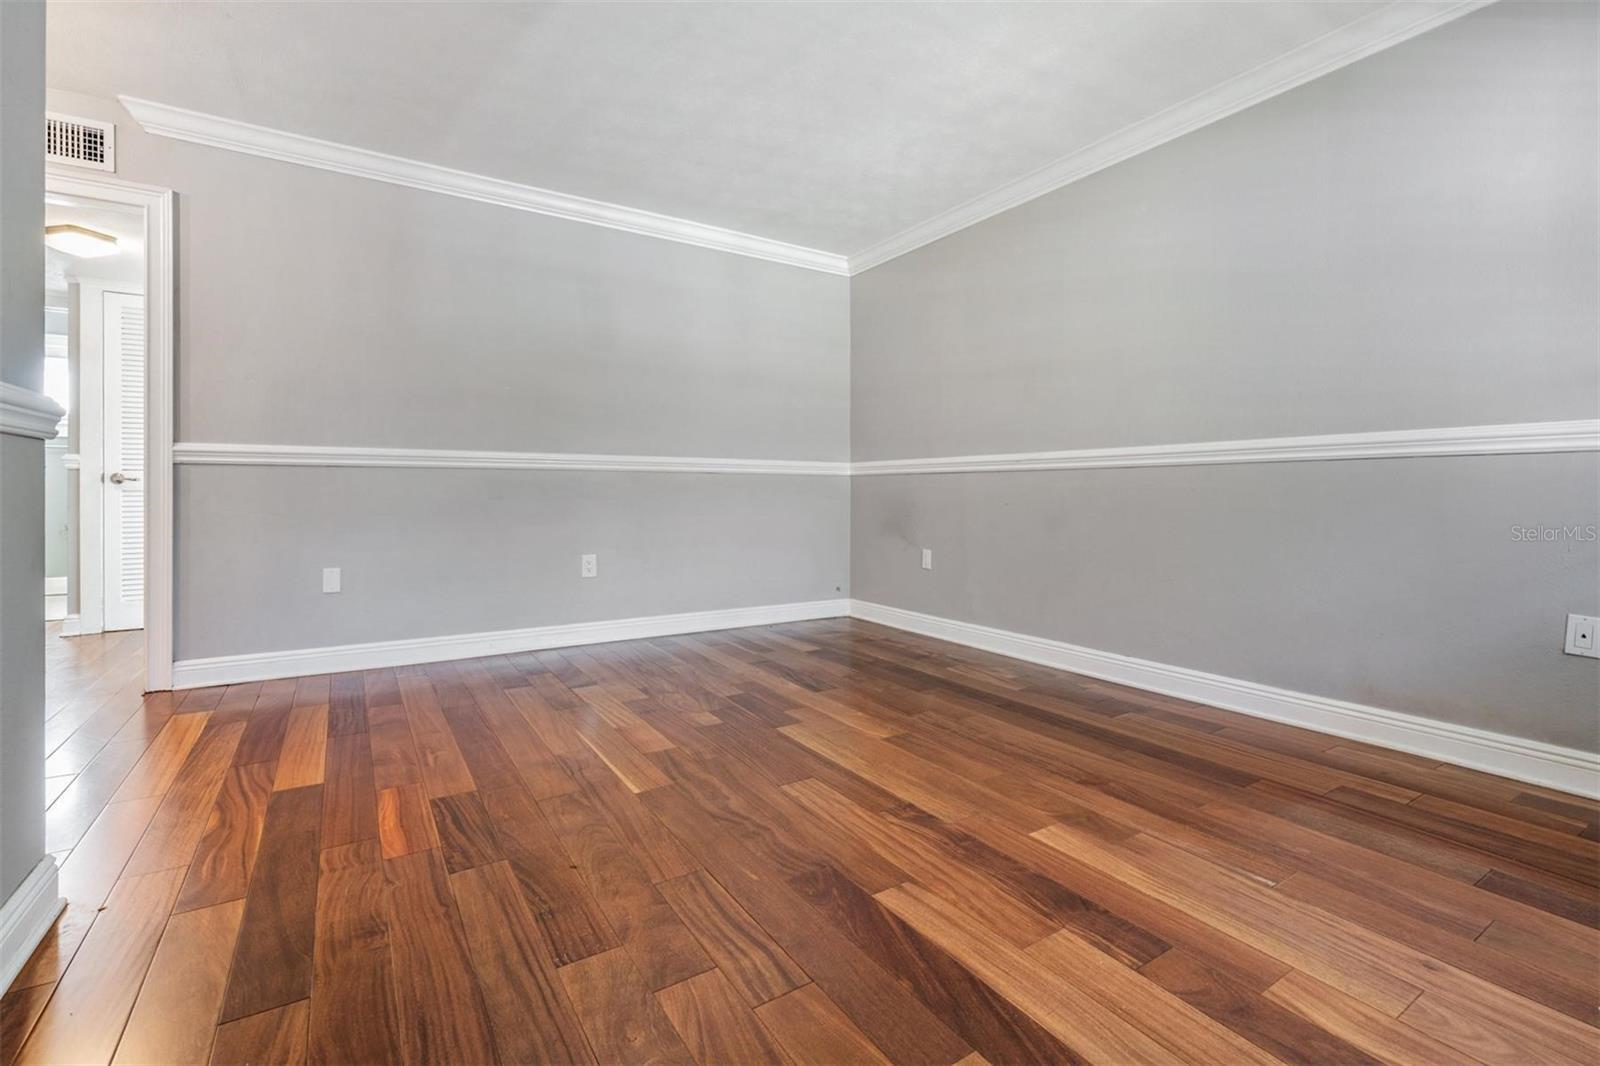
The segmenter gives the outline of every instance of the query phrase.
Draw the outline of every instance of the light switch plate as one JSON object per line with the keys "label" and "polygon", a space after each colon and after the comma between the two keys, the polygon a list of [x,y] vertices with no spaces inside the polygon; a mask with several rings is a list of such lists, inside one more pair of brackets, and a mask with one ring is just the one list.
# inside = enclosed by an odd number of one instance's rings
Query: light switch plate
{"label": "light switch plate", "polygon": [[926,570],[933,570],[933,553],[931,548],[923,548],[921,551],[921,567]]}
{"label": "light switch plate", "polygon": [[341,589],[341,568],[323,568],[322,573],[322,593],[339,593]]}

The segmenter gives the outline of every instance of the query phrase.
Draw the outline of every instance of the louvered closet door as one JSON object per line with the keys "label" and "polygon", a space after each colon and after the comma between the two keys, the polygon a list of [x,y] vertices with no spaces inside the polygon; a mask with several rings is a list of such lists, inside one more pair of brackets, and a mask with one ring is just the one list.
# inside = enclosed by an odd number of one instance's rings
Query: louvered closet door
{"label": "louvered closet door", "polygon": [[146,391],[145,304],[142,295],[110,292],[104,293],[104,524],[105,630],[141,629],[144,624],[145,529],[144,518]]}

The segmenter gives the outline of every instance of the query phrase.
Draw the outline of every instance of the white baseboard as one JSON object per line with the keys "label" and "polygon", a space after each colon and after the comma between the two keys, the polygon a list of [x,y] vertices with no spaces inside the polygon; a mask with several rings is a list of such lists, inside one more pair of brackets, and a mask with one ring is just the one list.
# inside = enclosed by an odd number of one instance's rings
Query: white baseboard
{"label": "white baseboard", "polygon": [[854,599],[849,612],[852,617],[1100,679],[1405,752],[1585,796],[1600,796],[1600,756],[1582,751],[1286,689]]}
{"label": "white baseboard", "polygon": [[372,669],[483,656],[843,616],[849,613],[849,600],[838,599],[579,623],[521,629],[186,660],[173,664],[173,688],[180,689],[347,671]]}
{"label": "white baseboard", "polygon": [[67,637],[82,635],[81,617],[77,614],[68,614],[63,618],[59,636]]}
{"label": "white baseboard", "polygon": [[61,912],[66,902],[58,893],[58,871],[54,857],[46,854],[0,908],[0,989],[8,988]]}

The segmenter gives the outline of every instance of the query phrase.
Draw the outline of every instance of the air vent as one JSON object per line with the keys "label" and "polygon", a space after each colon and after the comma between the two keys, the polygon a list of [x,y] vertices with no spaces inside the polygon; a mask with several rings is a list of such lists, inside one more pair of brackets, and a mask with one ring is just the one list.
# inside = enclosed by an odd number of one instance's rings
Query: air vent
{"label": "air vent", "polygon": [[115,126],[110,123],[46,112],[46,161],[115,172]]}

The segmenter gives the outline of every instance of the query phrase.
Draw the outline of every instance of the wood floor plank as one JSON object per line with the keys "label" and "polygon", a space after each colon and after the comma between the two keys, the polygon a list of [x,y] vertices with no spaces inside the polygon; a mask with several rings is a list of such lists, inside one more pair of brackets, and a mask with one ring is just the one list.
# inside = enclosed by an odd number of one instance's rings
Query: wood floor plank
{"label": "wood floor plank", "polygon": [[320,843],[322,786],[311,786],[274,792],[268,804],[254,872],[246,892],[244,914],[220,1019],[226,1022],[302,1000],[311,994]]}
{"label": "wood floor plank", "polygon": [[464,870],[450,878],[463,925],[468,951],[483,994],[495,1043],[503,1060],[509,1062],[592,1063],[596,1061],[572,1007],[539,928],[528,908],[517,879],[508,862],[501,861]]}
{"label": "wood floor plank", "polygon": [[361,674],[352,672],[333,675],[330,685],[329,702],[329,737],[368,733],[365,684]]}
{"label": "wood floor plank", "polygon": [[210,1061],[211,1066],[299,1066],[306,1061],[310,1009],[307,1001],[304,1000],[235,1020],[218,1027]]}
{"label": "wood floor plank", "polygon": [[399,679],[399,686],[417,757],[422,781],[428,798],[473,791],[476,785],[448,723],[433,685],[427,677],[407,676]]}
{"label": "wood floor plank", "polygon": [[483,797],[498,842],[506,856],[557,965],[563,965],[621,945],[600,906],[529,792],[521,786],[487,792]]}
{"label": "wood floor plank", "polygon": [[1276,1058],[1173,995],[1141,973],[1126,968],[1068,930],[1062,930],[1027,948],[1027,954],[1064,979],[1072,982],[1090,996],[1158,1039],[1176,1054],[1206,1062],[1254,1063],[1267,1066],[1277,1062]]}
{"label": "wood floor plank", "polygon": [[[325,849],[377,837],[377,801],[369,739],[365,732],[348,732],[328,736],[326,757],[322,843]],[[334,680],[335,686],[340,687],[340,679],[349,675],[337,675]]]}
{"label": "wood floor plank", "polygon": [[808,984],[756,1008],[758,1018],[788,1052],[793,1060],[800,1063],[828,1063],[843,1066],[888,1066],[889,1060],[822,990],[813,984]]}
{"label": "wood floor plank", "polygon": [[384,860],[389,883],[387,913],[397,1017],[403,1061],[410,1064],[491,1062],[495,1055],[487,1014],[471,966],[447,875],[439,852],[428,850]]}
{"label": "wood floor plank", "polygon": [[539,805],[567,853],[571,856],[614,931],[631,956],[647,987],[653,990],[673,984],[713,967],[710,959],[597,808],[577,793],[549,798]]}
{"label": "wood floor plank", "polygon": [[169,719],[155,739],[129,772],[111,798],[111,803],[151,796],[164,795],[179,772],[210,717],[210,711],[188,714],[178,714]]}
{"label": "wood floor plank", "polygon": [[879,892],[876,898],[895,915],[963,963],[969,970],[1079,1054],[1094,1060],[1133,1063],[1166,1063],[1176,1054],[1137,1025],[1083,993],[1081,986],[1070,1002],[1060,994],[1061,984],[1043,964],[995,937],[972,933],[966,921],[935,896],[912,883]]}
{"label": "wood floor plank", "polygon": [[1335,1062],[1355,1066],[1377,1066],[1382,1060],[1275,1002],[1224,972],[1208,965],[1180,949],[1174,949],[1142,967],[1139,973],[1175,996],[1283,1061]]}
{"label": "wood floor plank", "polygon": [[1445,1045],[1406,1024],[1298,971],[1292,971],[1268,989],[1264,996],[1270,1001],[1280,1004],[1313,1024],[1384,1062],[1411,1063],[1476,1062],[1480,1061]]}
{"label": "wood floor plank", "polygon": [[279,791],[321,784],[324,780],[328,723],[328,709],[325,703],[307,706],[296,706],[289,712],[282,749],[278,759],[274,790]]}
{"label": "wood floor plank", "polygon": [[1077,1062],[1082,1058],[997,991],[976,978],[956,958],[883,907],[868,892],[831,867],[822,867],[790,882],[803,897],[822,912],[885,971],[896,975],[922,1002],[973,1047],[995,1062]]}
{"label": "wood floor plank", "polygon": [[762,1064],[769,1066],[787,1066],[791,1061],[719,970],[714,969],[656,992],[656,997],[693,1057],[702,1066],[725,1063]]}
{"label": "wood floor plank", "polygon": [[452,873],[501,860],[504,856],[492,829],[487,811],[476,792],[434,798],[431,803],[432,816],[447,870]]}
{"label": "wood floor plank", "polygon": [[127,865],[125,873],[136,874],[174,867],[188,867],[206,827],[218,793],[230,769],[236,748],[246,726],[239,721],[208,732],[197,741],[163,798],[161,805]]}
{"label": "wood floor plank", "polygon": [[688,799],[670,788],[652,792],[653,808],[695,853],[706,870],[722,885],[882,1051],[895,1061],[954,1062],[972,1050],[929,1010],[830,924],[765,864],[741,846],[722,835]]}
{"label": "wood floor plank", "polygon": [[242,899],[174,915],[165,928],[112,1061],[119,1064],[203,1064],[209,1059],[233,949],[243,913]]}
{"label": "wood floor plank", "polygon": [[408,784],[383,789],[378,793],[376,814],[377,830],[384,857],[390,859],[440,846],[436,824],[423,788],[420,784]]}
{"label": "wood floor plank", "polygon": [[1242,940],[1389,1014],[1397,1014],[1419,995],[1421,988],[1395,975],[1384,963],[1384,951],[1377,938],[1346,921],[1281,902],[1266,888],[1239,876],[1228,877],[1218,866],[1206,871],[1203,861],[1153,839],[1140,842],[1140,850],[1123,853],[1105,847],[1086,834],[1057,825],[1039,831],[1033,836],[1065,852],[1092,863],[1134,888],[1194,914],[1208,924]]}
{"label": "wood floor plank", "polygon": [[624,950],[616,948],[564,966],[557,971],[599,1061],[608,1064],[691,1064],[695,1061]]}
{"label": "wood floor plank", "polygon": [[698,870],[678,878],[659,883],[658,887],[679,917],[700,942],[721,971],[750,1006],[756,1006],[807,983],[807,975],[759,925],[710,875]]}
{"label": "wood floor plank", "polygon": [[207,819],[206,826],[191,860],[177,905],[179,911],[211,906],[225,901],[243,898],[255,860],[275,775],[275,764],[267,761],[232,766],[224,777]]}
{"label": "wood floor plank", "polygon": [[18,1066],[41,1064],[109,1064],[156,949],[179,888],[183,870],[174,868],[123,879],[112,891],[17,1057]]}
{"label": "wood floor plank", "polygon": [[373,838],[323,849],[319,861],[311,1007],[307,1032],[307,1062],[329,1066],[354,1063],[382,1063],[398,1061],[401,1056],[390,959],[386,883],[380,844]]}
{"label": "wood floor plank", "polygon": [[422,778],[419,759],[404,708],[398,705],[374,705],[367,709],[368,735],[373,767],[374,787],[382,789],[410,784],[421,784]]}

